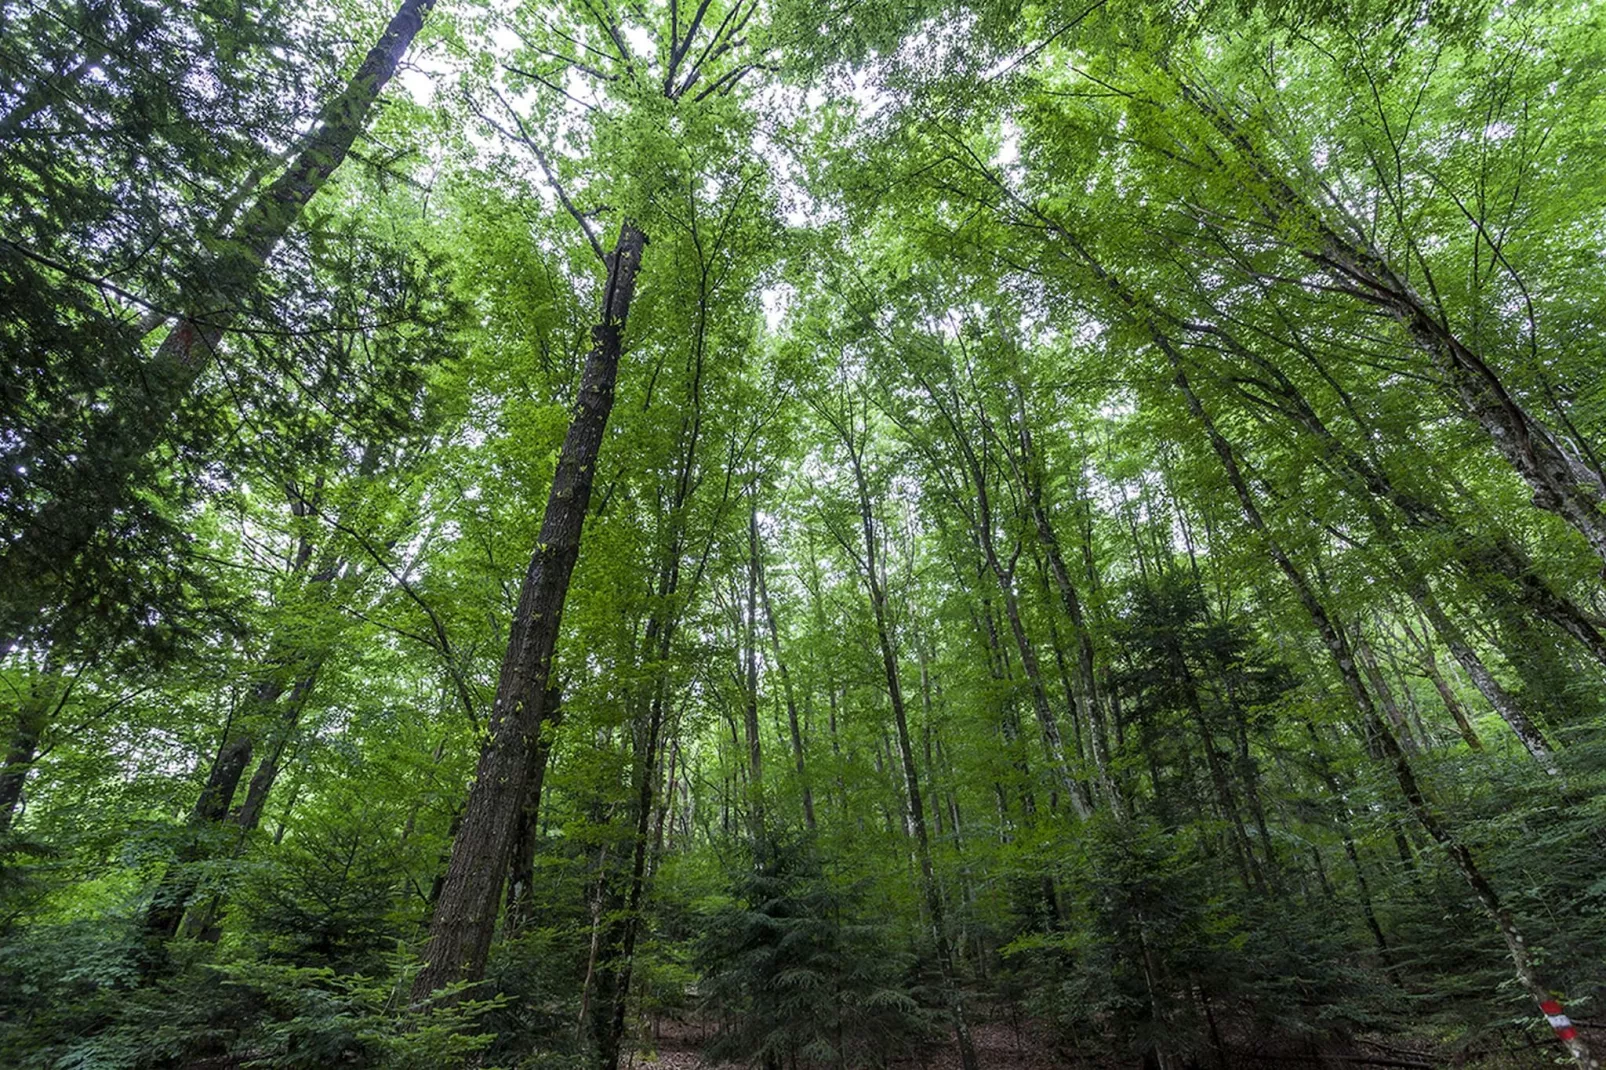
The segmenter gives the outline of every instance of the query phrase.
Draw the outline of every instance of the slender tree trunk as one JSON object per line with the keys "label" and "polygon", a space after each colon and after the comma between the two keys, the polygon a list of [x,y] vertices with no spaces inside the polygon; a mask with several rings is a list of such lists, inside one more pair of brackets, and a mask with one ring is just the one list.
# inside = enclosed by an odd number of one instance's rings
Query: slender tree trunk
{"label": "slender tree trunk", "polygon": [[[231,824],[239,830],[232,850],[236,858],[245,849],[248,834],[257,828],[270,791],[278,776],[284,752],[292,738],[321,664],[321,658],[294,685],[284,703],[278,725],[274,727],[269,753],[263,757],[248,784],[244,801],[226,815],[218,815],[210,804],[204,815],[198,808],[191,822],[200,828],[225,823]],[[176,933],[190,939],[203,939],[216,942],[222,934],[216,923],[223,904],[221,893],[214,893],[209,900],[185,911]],[[232,761],[225,775],[234,775],[234,785],[219,784],[216,791],[233,796],[254,748],[253,740],[248,731],[240,737],[246,747],[237,768]],[[180,857],[185,864],[192,864],[207,856],[206,846],[197,840]],[[179,902],[186,898],[194,885],[194,880],[179,872],[178,878],[188,889],[175,897]],[[276,687],[264,705],[271,706],[277,699]]]}
{"label": "slender tree trunk", "polygon": [[919,865],[922,890],[932,927],[936,953],[964,1070],[978,1070],[978,1063],[963,1000],[958,988],[941,893],[933,866],[926,821],[897,660],[888,617],[885,593],[879,570],[880,554],[871,504],[861,456],[848,435],[844,434],[854,475],[865,547],[865,579],[871,602],[880,653],[895,724],[909,818]]}
{"label": "slender tree trunk", "polygon": [[[635,736],[633,838],[630,877],[619,916],[606,927],[596,969],[599,997],[591,1022],[601,1070],[617,1070],[626,1027],[634,959],[650,877],[654,867],[649,829],[657,786],[665,712],[670,683],[670,657],[679,619],[674,607],[682,589],[682,560],[686,545],[686,508],[694,491],[702,408],[703,334],[700,328],[693,349],[689,394],[680,434],[681,452],[674,493],[665,517],[669,532],[659,564],[655,590],[657,609],[648,621],[645,644],[654,659],[654,681],[645,724]],[[712,533],[687,585],[693,592],[699,585],[714,537]],[[730,498],[734,462],[726,470],[724,492],[715,514],[721,516]],[[749,640],[756,642],[755,624],[749,628]],[[738,736],[735,721],[731,717],[733,743]]]}
{"label": "slender tree trunk", "polygon": [[579,549],[605,427],[611,411],[625,325],[646,240],[644,233],[628,222],[622,225],[613,253],[608,256],[601,322],[592,329],[593,340],[549,495],[541,532],[521,590],[490,720],[491,738],[483,748],[460,828],[454,839],[443,892],[434,914],[424,965],[414,983],[413,998],[418,1001],[456,981],[477,981],[483,976],[519,816],[526,799],[531,751],[538,740],[544,718],[544,701],[564,602]]}
{"label": "slender tree trunk", "polygon": [[[1456,870],[1465,879],[1503,937],[1520,983],[1538,1004],[1550,1000],[1549,988],[1542,984],[1523,935],[1470,852],[1452,833],[1427,800],[1407,756],[1374,707],[1356,665],[1356,659],[1346,638],[1319,600],[1307,579],[1274,539],[1254,501],[1234,453],[1202,405],[1187,378],[1179,354],[1151,324],[1153,336],[1171,364],[1175,383],[1184,396],[1193,415],[1202,425],[1224,467],[1247,520],[1294,589],[1329,652],[1379,754],[1391,768],[1403,796],[1422,829],[1442,848]],[[1564,1043],[1583,1070],[1596,1070],[1596,1063],[1586,1041],[1577,1034]]]}
{"label": "slender tree trunk", "polygon": [[1419,638],[1407,623],[1406,629],[1421,656],[1422,671],[1433,685],[1467,745],[1474,751],[1482,751],[1485,747],[1472,725],[1466,709],[1440,670],[1430,640],[1425,636]]}
{"label": "slender tree trunk", "polygon": [[271,750],[261,761],[247,786],[245,799],[229,818],[243,832],[250,832],[258,827],[270,792],[280,772],[284,752],[294,737],[322,666],[322,658],[317,658],[304,672],[291,688],[273,735]]}
{"label": "slender tree trunk", "polygon": [[[1377,712],[1355,666],[1355,658],[1344,635],[1322,606],[1308,580],[1273,538],[1253,498],[1234,453],[1197,397],[1185,372],[1179,351],[1132,290],[1107,270],[1071,232],[1053,220],[1045,219],[1092,273],[1122,311],[1147,332],[1169,364],[1175,384],[1185,398],[1189,411],[1202,426],[1228,477],[1245,518],[1289,582],[1311,618],[1380,752],[1391,766],[1403,794],[1422,827],[1443,849],[1502,932],[1521,984],[1539,1003],[1549,999],[1547,990],[1539,982],[1523,938],[1465,846],[1454,839],[1425,800],[1407,758]],[[1571,1054],[1584,1070],[1596,1070],[1597,1065],[1583,1037],[1575,1036],[1566,1042]]]}
{"label": "slender tree trunk", "polygon": [[[1073,628],[1077,645],[1078,700],[1082,702],[1082,719],[1089,727],[1090,745],[1103,794],[1116,817],[1124,817],[1125,805],[1111,768],[1110,743],[1100,694],[1092,636],[1075,583],[1071,579],[1058,536],[1051,522],[1043,494],[1039,458],[1026,421],[1023,400],[1018,431],[1020,463],[1016,465],[1017,477],[1022,486],[1038,538],[1043,547],[1062,606]],[[1090,545],[1087,564],[1090,574],[1092,567]]]}
{"label": "slender tree trunk", "polygon": [[221,741],[206,781],[190,813],[182,840],[173,860],[158,883],[144,920],[145,935],[152,946],[147,962],[148,968],[157,969],[164,959],[159,946],[177,935],[199,880],[194,865],[217,848],[218,828],[228,816],[240,783],[252,758],[256,724],[269,713],[285,690],[282,675],[278,674],[253,686],[247,699],[225,724]]}
{"label": "slender tree trunk", "polygon": [[[622,1043],[626,1029],[629,993],[634,961],[633,957],[641,926],[640,915],[645,902],[648,861],[650,816],[653,810],[654,775],[666,702],[667,678],[661,674],[650,707],[643,754],[638,766],[634,816],[632,870],[621,923],[609,927],[614,940],[606,940],[599,975],[599,993],[608,997],[605,1003],[599,1000],[599,1019],[595,1025],[598,1047],[598,1063],[602,1070],[618,1070]],[[668,659],[671,629],[665,627],[661,641],[661,658]]]}
{"label": "slender tree trunk", "polygon": [[811,831],[816,828],[816,817],[811,784],[806,767],[805,746],[792,680],[782,653],[776,617],[768,589],[761,554],[755,554],[759,593],[779,677],[782,685],[795,764],[801,793],[805,825]]}
{"label": "slender tree trunk", "polygon": [[1265,893],[1265,880],[1247,834],[1236,798],[1231,788],[1225,762],[1216,744],[1212,730],[1203,708],[1193,676],[1181,649],[1168,643],[1172,675],[1179,685],[1204,750],[1207,768],[1222,817],[1229,825],[1233,854],[1246,887]]}
{"label": "slender tree trunk", "polygon": [[1389,719],[1406,753],[1416,754],[1422,747],[1412,733],[1409,725],[1378,665],[1376,658],[1369,644],[1357,631],[1354,647],[1366,677]]}
{"label": "slender tree trunk", "polygon": [[[1409,594],[1476,686],[1536,760],[1550,772],[1557,771],[1547,742],[1517,702],[1495,679],[1458,626],[1451,621],[1434,594],[1424,570],[1379,502],[1392,503],[1411,527],[1449,537],[1464,570],[1475,579],[1493,573],[1515,584],[1521,600],[1600,656],[1603,649],[1598,631],[1568,602],[1551,592],[1522,556],[1520,550],[1502,538],[1494,547],[1478,547],[1452,519],[1435,505],[1408,494],[1377,465],[1340,440],[1328,428],[1296,385],[1276,366],[1224,330],[1217,335],[1266,374],[1286,403],[1281,409],[1321,442],[1330,469],[1365,506],[1380,537],[1403,577]],[[1308,359],[1320,366],[1314,353],[1297,346]]]}
{"label": "slender tree trunk", "polygon": [[758,713],[758,575],[759,571],[756,500],[750,500],[748,532],[748,562],[745,610],[740,621],[738,644],[743,653],[744,732],[748,758],[749,782],[749,813],[755,850],[763,850],[765,835],[765,804],[763,782],[762,746]]}

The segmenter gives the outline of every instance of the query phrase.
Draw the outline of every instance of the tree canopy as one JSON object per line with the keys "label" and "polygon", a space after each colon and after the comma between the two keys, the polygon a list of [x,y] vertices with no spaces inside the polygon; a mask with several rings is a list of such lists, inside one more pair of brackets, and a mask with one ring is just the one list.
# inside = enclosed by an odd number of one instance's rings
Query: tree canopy
{"label": "tree canopy", "polygon": [[676,1050],[764,1070],[904,1066],[1555,1065],[1597,1070],[1606,977],[1606,197],[1606,27],[1598,4],[1285,0],[363,0],[0,0],[0,1064],[37,1068],[620,1067]]}

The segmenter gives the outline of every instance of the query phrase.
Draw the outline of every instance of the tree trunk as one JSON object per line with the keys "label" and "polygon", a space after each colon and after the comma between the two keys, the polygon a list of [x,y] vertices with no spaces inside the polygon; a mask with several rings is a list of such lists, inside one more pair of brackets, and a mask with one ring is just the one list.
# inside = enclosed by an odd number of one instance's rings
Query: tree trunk
{"label": "tree trunk", "polygon": [[1312,235],[1305,256],[1330,274],[1338,288],[1393,316],[1413,341],[1445,374],[1463,409],[1487,437],[1488,441],[1530,487],[1535,506],[1554,513],[1579,532],[1605,566],[1606,555],[1606,481],[1527,411],[1492,367],[1439,317],[1386,257],[1357,232],[1352,238],[1330,224],[1321,208],[1300,195],[1227,114],[1184,83],[1180,91],[1237,150],[1264,183],[1268,195],[1260,199],[1274,223],[1294,222],[1296,233]]}
{"label": "tree trunk", "polygon": [[758,624],[758,548],[756,500],[750,499],[748,534],[747,588],[744,611],[740,613],[738,641],[743,657],[744,732],[748,758],[749,817],[755,852],[763,849],[765,829],[762,746],[758,713]]}
{"label": "tree trunk", "polygon": [[457,981],[477,981],[483,976],[519,816],[527,796],[531,751],[539,738],[544,716],[544,701],[564,602],[578,553],[604,431],[611,411],[625,325],[647,236],[626,221],[609,256],[600,323],[592,329],[593,340],[547,502],[541,533],[521,589],[490,719],[490,738],[483,747],[461,826],[454,838],[443,891],[433,917],[424,965],[412,986],[415,1002]]}
{"label": "tree trunk", "polygon": [[[1520,984],[1538,1004],[1550,1000],[1549,990],[1541,983],[1524,938],[1466,846],[1453,835],[1429,803],[1420,786],[1406,754],[1377,712],[1356,667],[1356,659],[1345,636],[1323,607],[1307,579],[1276,542],[1259,511],[1232,450],[1192,390],[1177,351],[1151,324],[1151,332],[1172,366],[1175,384],[1184,394],[1191,412],[1204,428],[1227,473],[1245,517],[1296,592],[1330,654],[1382,760],[1389,765],[1413,815],[1429,837],[1439,845],[1494,922],[1506,944]],[[1597,1065],[1586,1042],[1576,1034],[1564,1042],[1577,1063],[1586,1070],[1595,1070]]]}
{"label": "tree trunk", "polygon": [[932,862],[926,821],[895,650],[886,605],[886,597],[880,574],[880,554],[871,504],[861,456],[851,441],[846,442],[854,477],[865,546],[864,571],[875,623],[879,650],[895,724],[909,818],[919,865],[922,891],[931,922],[937,958],[959,1050],[963,1070],[978,1070],[978,1062],[963,1001],[958,989],[951,946],[949,942],[942,899]]}
{"label": "tree trunk", "polygon": [[1108,731],[1101,702],[1092,637],[1076,586],[1071,579],[1057,534],[1051,523],[1043,495],[1039,459],[1026,421],[1023,401],[1018,430],[1020,461],[1015,466],[1017,479],[1021,483],[1039,541],[1043,546],[1062,607],[1073,628],[1077,645],[1078,700],[1082,702],[1082,719],[1089,727],[1090,745],[1103,794],[1116,817],[1125,816],[1125,804],[1112,772]]}
{"label": "tree trunk", "polygon": [[1418,637],[1407,622],[1406,630],[1421,656],[1422,671],[1433,685],[1467,745],[1474,751],[1482,751],[1484,746],[1471,723],[1467,711],[1440,670],[1430,641],[1426,636]]}
{"label": "tree trunk", "polygon": [[553,745],[552,732],[558,728],[562,720],[560,688],[554,685],[548,688],[543,704],[544,718],[542,729],[531,751],[526,800],[520,813],[510,869],[506,910],[505,933],[510,940],[515,937],[534,920],[531,898],[534,881],[534,862],[539,831],[539,819],[542,791]]}
{"label": "tree trunk", "polygon": [[344,160],[382,92],[436,0],[405,0],[343,90],[326,105],[298,155],[244,213],[209,273],[210,292],[186,295],[189,317],[170,331],[140,375],[140,390],[116,397],[90,430],[79,478],[31,520],[21,538],[0,559],[0,573],[18,577],[18,588],[7,599],[10,619],[0,620],[0,657],[16,643],[36,634],[46,614],[60,598],[57,588],[72,562],[113,515],[143,459],[167,436],[174,412],[193,387],[240,304],[256,287],[269,258],[307,205]]}
{"label": "tree trunk", "polygon": [[[59,677],[47,669],[22,699],[17,710],[12,736],[0,769],[0,836],[10,830],[23,796],[24,785],[38,754],[40,741],[55,711],[63,705],[71,690],[71,682],[62,684]],[[54,692],[58,685],[61,689],[60,696]]]}
{"label": "tree trunk", "polygon": [[762,558],[755,550],[755,559],[759,594],[783,691],[795,764],[799,782],[806,828],[811,831],[816,828],[816,817],[811,783],[807,772],[804,742],[792,680],[782,653],[776,617],[767,586]]}
{"label": "tree trunk", "polygon": [[1409,725],[1378,665],[1370,646],[1357,629],[1354,647],[1366,677],[1395,731],[1396,735],[1407,753],[1414,754],[1421,750],[1421,745],[1411,732]]}

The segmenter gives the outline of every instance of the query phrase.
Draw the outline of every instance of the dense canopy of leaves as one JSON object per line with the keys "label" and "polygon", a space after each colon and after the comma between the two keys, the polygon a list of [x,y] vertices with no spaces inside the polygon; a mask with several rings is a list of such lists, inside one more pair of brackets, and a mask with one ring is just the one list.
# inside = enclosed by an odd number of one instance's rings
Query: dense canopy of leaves
{"label": "dense canopy of leaves", "polygon": [[[0,1063],[22,1067],[617,1066],[676,1045],[755,1067],[1241,1065],[1253,1058],[1591,1066],[1606,987],[1606,151],[1600,142],[1606,27],[1593,4],[895,0],[364,0],[0,0]],[[1579,1025],[1555,1031],[1539,1008],[1555,999]]]}

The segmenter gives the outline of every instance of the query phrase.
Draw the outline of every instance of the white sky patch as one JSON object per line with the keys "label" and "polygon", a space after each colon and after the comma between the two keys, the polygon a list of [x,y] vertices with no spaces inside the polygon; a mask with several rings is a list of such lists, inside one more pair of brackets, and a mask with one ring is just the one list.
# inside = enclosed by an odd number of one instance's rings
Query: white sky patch
{"label": "white sky patch", "polygon": [[992,161],[993,165],[1001,169],[1010,168],[1019,161],[1020,153],[1021,127],[1012,119],[1006,117],[1001,126],[1001,140],[999,148]]}
{"label": "white sky patch", "polygon": [[771,333],[777,333],[795,296],[791,286],[783,284],[764,288],[760,294],[767,328]]}
{"label": "white sky patch", "polygon": [[651,33],[643,26],[633,23],[628,23],[621,27],[621,33],[634,56],[643,58],[656,55],[655,41]]}

